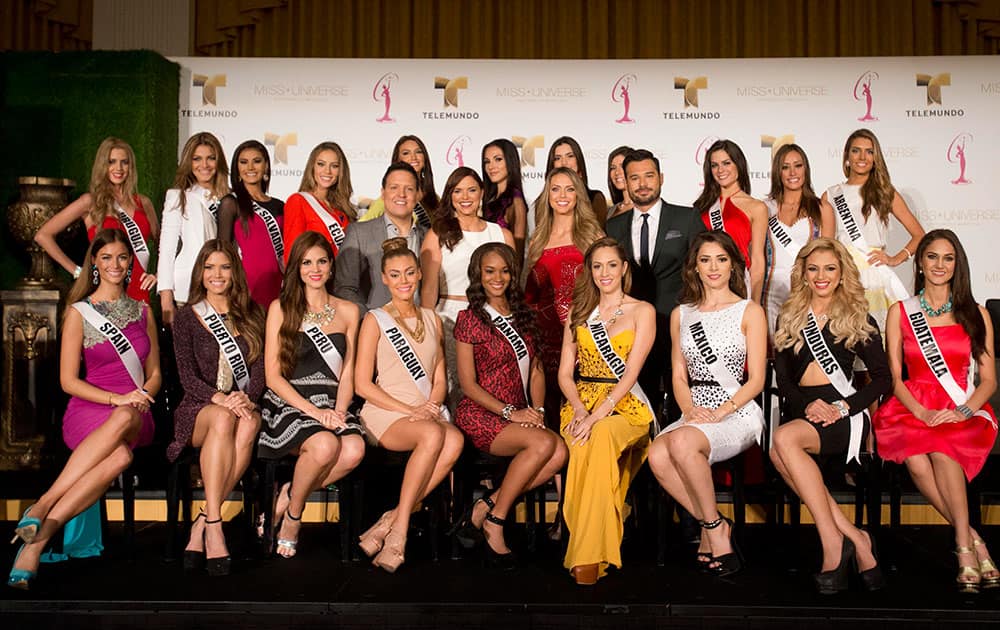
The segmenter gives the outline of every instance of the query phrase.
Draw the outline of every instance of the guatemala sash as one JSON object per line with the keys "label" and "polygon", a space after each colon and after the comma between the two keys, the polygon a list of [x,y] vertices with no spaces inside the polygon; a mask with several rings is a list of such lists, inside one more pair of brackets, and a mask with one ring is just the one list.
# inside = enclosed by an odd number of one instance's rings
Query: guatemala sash
{"label": "guatemala sash", "polygon": [[142,389],[144,384],[144,369],[139,357],[131,343],[122,331],[90,304],[84,301],[73,303],[72,307],[79,311],[86,321],[107,337],[124,365],[137,389]]}
{"label": "guatemala sash", "polygon": [[207,301],[202,301],[192,306],[193,310],[203,321],[219,346],[220,351],[226,359],[231,369],[238,388],[245,392],[249,383],[249,369],[236,340],[226,327],[223,319]]}

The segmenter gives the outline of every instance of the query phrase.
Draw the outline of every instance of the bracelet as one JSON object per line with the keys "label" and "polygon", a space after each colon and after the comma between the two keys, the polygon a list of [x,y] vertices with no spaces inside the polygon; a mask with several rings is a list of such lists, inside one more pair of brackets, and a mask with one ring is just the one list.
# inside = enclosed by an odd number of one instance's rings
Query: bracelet
{"label": "bracelet", "polygon": [[72,275],[74,280],[79,278],[82,272],[82,270],[81,266],[77,265],[74,270]]}
{"label": "bracelet", "polygon": [[114,407],[112,401],[114,394],[115,393],[109,393],[109,397],[108,404],[110,407]]}
{"label": "bracelet", "polygon": [[733,409],[733,413],[734,413],[738,412],[739,408],[738,406],[732,398],[730,398],[727,402],[731,405]]}
{"label": "bracelet", "polygon": [[612,411],[616,406],[616,402],[610,395],[606,397],[606,399],[611,405],[611,406]]}
{"label": "bracelet", "polygon": [[963,416],[967,419],[971,418],[974,414],[970,407],[964,404],[956,406],[956,411],[960,412]]}
{"label": "bracelet", "polygon": [[907,260],[908,259],[913,257],[913,253],[905,246],[903,246],[902,250],[906,252],[907,256]]}
{"label": "bracelet", "polygon": [[544,406],[539,406],[535,408],[535,409],[538,413],[544,416],[545,412],[545,410]]}
{"label": "bracelet", "polygon": [[507,404],[502,410],[501,414],[504,420],[509,421],[513,412],[516,410],[515,406],[511,404]]}

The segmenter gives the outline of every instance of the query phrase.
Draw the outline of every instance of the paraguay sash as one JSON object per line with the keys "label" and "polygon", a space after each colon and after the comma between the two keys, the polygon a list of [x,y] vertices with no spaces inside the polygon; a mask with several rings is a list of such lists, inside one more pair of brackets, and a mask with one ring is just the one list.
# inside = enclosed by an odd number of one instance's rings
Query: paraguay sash
{"label": "paraguay sash", "polygon": [[308,202],[310,206],[325,225],[335,246],[339,250],[345,240],[346,235],[341,225],[322,205],[310,192],[300,191],[299,194]]}
{"label": "paraguay sash", "polygon": [[[421,395],[429,401],[432,391],[432,382],[406,336],[392,317],[382,308],[377,308],[370,311],[375,317],[383,333],[392,346],[401,362],[411,377]],[[450,416],[446,407],[442,406],[441,413],[444,418],[450,421]],[[423,313],[418,309],[417,317],[422,317]]]}
{"label": "paraguay sash", "polygon": [[531,404],[529,383],[530,371],[530,357],[527,345],[523,338],[506,317],[502,316],[498,311],[488,304],[484,304],[484,309],[491,319],[494,326],[501,333],[511,346],[516,357],[527,404]]}
{"label": "paraguay sash", "polygon": [[[848,236],[853,246],[866,258],[871,249],[866,240],[842,189],[841,185],[835,185],[830,189],[833,193],[831,197],[838,222]],[[890,298],[900,300],[908,298],[909,294],[898,277],[888,266],[880,265],[874,267],[882,279],[883,285],[890,293]]]}
{"label": "paraguay sash", "polygon": [[283,259],[284,257],[284,245],[281,230],[274,216],[266,209],[261,206],[254,200],[252,200],[252,206],[255,213],[264,223],[271,241],[280,269],[284,269]]}
{"label": "paraguay sash", "polygon": [[[613,346],[605,324],[600,318],[598,304],[593,311],[588,319],[587,325],[600,355],[610,370],[620,382],[626,371],[626,361],[619,356]],[[659,427],[654,408],[637,381],[628,392],[634,396],[649,409],[653,417],[652,422],[652,432],[659,433]]]}
{"label": "paraguay sash", "polygon": [[[922,356],[942,387],[947,393],[956,407],[965,404],[974,389],[973,371],[975,363],[970,355],[969,371],[966,391],[959,386],[946,362],[942,352],[932,332],[931,327],[919,303],[919,298],[915,296],[901,302],[902,306],[911,326],[921,352]],[[986,411],[980,409],[974,415],[982,417],[993,425],[994,421]]]}
{"label": "paraguay sash", "polygon": [[337,350],[335,346],[326,333],[322,331],[321,327],[315,324],[303,324],[302,330],[306,336],[312,343],[334,375],[339,379],[340,378],[343,362],[343,358]]}
{"label": "paraguay sash", "polygon": [[[813,358],[827,376],[831,383],[841,396],[845,398],[857,392],[837,361],[825,340],[813,313],[810,309],[808,322],[802,333]],[[846,461],[849,462],[853,459],[857,461],[860,451],[864,425],[868,418],[867,412],[860,412],[850,416],[850,436]]]}
{"label": "paraguay sash", "polygon": [[73,303],[72,307],[79,311],[86,321],[107,337],[124,365],[137,389],[142,389],[145,380],[143,365],[130,341],[119,328],[85,301]]}
{"label": "paraguay sash", "polygon": [[721,201],[717,200],[709,210],[708,212],[710,223],[711,230],[720,230],[724,231],[723,211],[722,210]]}
{"label": "paraguay sash", "polygon": [[418,224],[428,229],[431,229],[431,220],[425,208],[418,202],[414,208],[414,214],[416,217]]}
{"label": "paraguay sash", "polygon": [[115,209],[117,210],[119,219],[128,237],[135,256],[143,270],[148,270],[150,261],[150,253],[146,242],[136,221],[130,217],[118,202],[115,202]]}
{"label": "paraguay sash", "polygon": [[220,351],[226,359],[231,369],[238,388],[242,391],[246,391],[249,381],[249,368],[236,340],[226,327],[223,319],[207,301],[202,301],[192,306],[193,310],[203,321],[219,346]]}

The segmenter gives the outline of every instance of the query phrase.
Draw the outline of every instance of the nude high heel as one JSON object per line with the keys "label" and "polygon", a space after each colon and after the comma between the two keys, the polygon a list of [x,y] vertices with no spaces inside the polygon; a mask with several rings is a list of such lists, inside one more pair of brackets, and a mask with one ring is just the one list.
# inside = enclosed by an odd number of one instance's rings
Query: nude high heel
{"label": "nude high heel", "polygon": [[359,546],[368,557],[375,556],[383,547],[385,539],[390,532],[395,510],[389,510],[383,514],[373,526],[359,536]]}
{"label": "nude high heel", "polygon": [[390,573],[394,573],[405,560],[404,552],[406,543],[406,535],[393,530],[385,537],[383,548],[373,560],[373,564]]}

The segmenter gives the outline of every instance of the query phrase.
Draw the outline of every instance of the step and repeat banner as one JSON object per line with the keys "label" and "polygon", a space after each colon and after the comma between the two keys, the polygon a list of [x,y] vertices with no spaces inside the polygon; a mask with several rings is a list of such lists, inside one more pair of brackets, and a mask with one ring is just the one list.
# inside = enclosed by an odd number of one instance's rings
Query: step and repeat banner
{"label": "step and repeat banner", "polygon": [[[494,138],[510,138],[519,148],[526,196],[530,201],[541,191],[549,142],[565,134],[577,139],[584,150],[591,188],[606,189],[607,154],[618,145],[647,148],[659,156],[665,178],[663,195],[670,201],[688,204],[700,193],[705,148],[718,138],[730,138],[741,146],[749,162],[752,194],[760,199],[769,192],[771,155],[783,144],[795,141],[807,151],[817,194],[843,179],[841,158],[845,139],[857,127],[871,128],[880,139],[893,182],[926,229],[946,227],[956,231],[970,253],[976,298],[1000,297],[1000,266],[993,250],[1000,236],[1000,195],[990,179],[1000,175],[994,150],[1000,145],[1000,57],[956,57],[598,61],[173,58],[182,66],[180,98],[180,145],[193,133],[205,130],[217,135],[227,151],[251,137],[266,143],[272,155],[272,193],[281,199],[296,191],[311,147],[327,139],[340,143],[348,157],[356,200],[375,197],[395,141],[403,134],[419,135],[427,145],[439,193],[452,169],[464,165],[480,170],[481,147]],[[908,240],[904,229],[893,220],[889,247],[894,253]],[[909,284],[911,270],[900,268],[900,276]]]}

